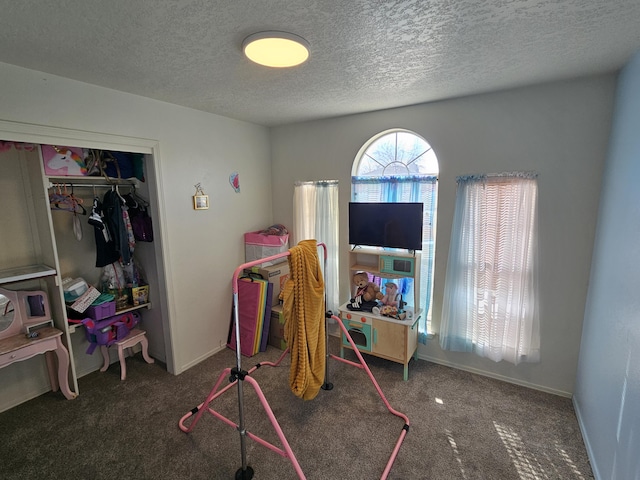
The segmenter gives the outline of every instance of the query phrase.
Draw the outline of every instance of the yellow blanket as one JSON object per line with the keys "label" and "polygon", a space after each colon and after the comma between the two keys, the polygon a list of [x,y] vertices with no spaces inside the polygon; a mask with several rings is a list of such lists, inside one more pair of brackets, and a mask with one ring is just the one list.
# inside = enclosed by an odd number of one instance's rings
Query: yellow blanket
{"label": "yellow blanket", "polygon": [[324,381],[326,356],[325,347],[326,343],[324,309],[324,284],[318,256],[316,240],[303,240],[289,250],[290,254],[288,258],[290,270],[290,277],[285,284],[283,292],[283,313],[285,321],[285,339],[291,351],[291,367],[289,377],[290,388],[295,395],[305,400],[313,399],[318,393]]}

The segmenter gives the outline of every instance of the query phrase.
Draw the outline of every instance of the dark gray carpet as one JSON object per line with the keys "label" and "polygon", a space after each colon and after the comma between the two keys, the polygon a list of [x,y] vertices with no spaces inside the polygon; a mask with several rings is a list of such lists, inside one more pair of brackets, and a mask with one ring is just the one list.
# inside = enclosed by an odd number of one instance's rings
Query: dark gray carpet
{"label": "dark gray carpet", "polygon": [[[233,479],[241,464],[239,433],[207,412],[189,435],[179,430],[178,420],[205,399],[223,369],[235,366],[235,353],[227,349],[178,376],[169,375],[160,364],[145,364],[140,354],[127,359],[127,379],[121,382],[119,364],[112,364],[106,373],[95,372],[80,379],[80,396],[71,402],[53,391],[0,414],[0,478],[5,479]],[[365,356],[391,406],[409,417],[411,427],[388,477],[392,479],[593,479],[571,400],[422,361],[411,361],[409,382],[402,381],[402,365]],[[280,368],[262,367],[252,374],[265,394],[307,479],[379,479],[403,426],[403,420],[388,413],[364,371],[336,361],[330,360],[330,377],[335,389],[321,392],[315,400],[305,402],[295,397],[288,388],[289,357]],[[247,437],[247,459],[258,480],[298,478],[290,462]],[[244,382],[246,429],[281,447],[279,441],[251,386]],[[214,408],[237,422],[238,416],[237,391],[235,387],[211,403]],[[270,346],[268,351],[249,359],[243,358],[243,369],[248,369],[260,361],[275,360],[281,352]],[[331,352],[338,353],[337,340],[332,338]],[[346,358],[356,359],[351,351]]]}

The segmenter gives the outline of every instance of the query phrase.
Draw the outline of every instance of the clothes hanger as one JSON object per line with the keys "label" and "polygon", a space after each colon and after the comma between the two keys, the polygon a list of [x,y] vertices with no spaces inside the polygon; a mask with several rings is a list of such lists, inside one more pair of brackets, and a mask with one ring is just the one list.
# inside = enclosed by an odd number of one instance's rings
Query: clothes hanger
{"label": "clothes hanger", "polygon": [[63,199],[62,193],[61,192],[61,188],[59,184],[54,184],[52,190],[49,194],[49,198],[50,204],[52,209],[58,209],[58,205]]}
{"label": "clothes hanger", "polygon": [[[73,218],[72,222],[74,235],[78,241],[81,241],[83,237],[83,232],[81,223],[79,219],[78,214],[77,207],[79,206],[82,210],[82,214],[86,214],[86,210],[82,204],[83,200],[75,197],[72,183],[71,189],[71,193],[68,197],[70,204],[71,210],[73,214]],[[65,190],[66,192],[66,185]]]}
{"label": "clothes hanger", "polygon": [[[62,186],[59,184],[55,184],[53,192],[49,194],[50,205],[52,210],[69,210],[68,205],[68,196],[66,193],[62,194]],[[65,188],[66,191],[66,185]]]}
{"label": "clothes hanger", "polygon": [[71,188],[71,193],[69,197],[71,204],[73,214],[85,215],[88,213],[83,205],[85,199],[76,197],[73,190],[73,183]]}
{"label": "clothes hanger", "polygon": [[[75,185],[71,184],[71,193],[66,195],[66,202],[68,206],[70,211],[76,214],[86,215],[86,210],[83,205],[84,199],[75,196],[74,191],[74,186]],[[66,193],[66,186],[65,191]]]}
{"label": "clothes hanger", "polygon": [[64,186],[64,194],[62,191],[62,185],[55,185],[54,188],[57,188],[57,193],[55,192],[49,195],[50,204],[52,210],[59,210],[68,211],[80,215],[86,215],[86,210],[83,204],[84,200],[75,196],[73,192],[73,184],[72,187],[72,192],[68,194],[66,183]]}
{"label": "clothes hanger", "polygon": [[78,241],[81,241],[83,237],[83,232],[81,223],[78,214],[74,210],[73,215],[73,231],[75,236]]}
{"label": "clothes hanger", "polygon": [[[84,200],[75,196],[73,189],[73,184],[71,184],[71,194],[67,190],[67,185],[55,184],[53,190],[49,195],[50,207],[53,210],[59,210],[71,212],[73,214],[72,223],[72,227],[74,235],[78,241],[82,240],[83,236],[82,226],[78,215],[86,215],[87,211],[83,205]],[[64,185],[64,193],[62,189]]]}
{"label": "clothes hanger", "polygon": [[115,191],[123,206],[126,206],[126,201],[120,193],[119,190],[119,185],[116,183],[114,187]]}
{"label": "clothes hanger", "polygon": [[144,211],[145,210],[149,208],[149,202],[137,194],[136,187],[137,186],[133,185],[132,186],[133,197],[137,204],[138,203],[142,205],[140,209]]}

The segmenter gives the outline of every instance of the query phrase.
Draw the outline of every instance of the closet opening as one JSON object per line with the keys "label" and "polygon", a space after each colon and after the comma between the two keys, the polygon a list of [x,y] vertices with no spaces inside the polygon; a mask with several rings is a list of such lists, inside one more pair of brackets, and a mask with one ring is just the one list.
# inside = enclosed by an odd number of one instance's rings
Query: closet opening
{"label": "closet opening", "polygon": [[[4,205],[2,223],[12,227],[0,233],[0,271],[36,264],[48,265],[54,270],[54,275],[1,285],[13,289],[46,290],[49,296],[55,327],[63,331],[62,341],[70,352],[70,387],[79,394],[77,379],[100,368],[102,364],[101,354],[87,355],[87,340],[82,327],[69,323],[64,295],[63,280],[81,278],[91,285],[100,285],[103,269],[97,267],[95,228],[90,221],[94,201],[112,190],[125,197],[141,201],[149,211],[151,241],[136,241],[133,258],[148,285],[148,306],[140,310],[149,345],[149,355],[165,364],[169,373],[176,373],[172,348],[163,241],[161,204],[158,185],[159,162],[157,141],[6,122],[0,122],[0,195]],[[52,146],[72,147],[71,153],[94,151],[133,154],[140,170],[128,178],[108,179],[103,175],[87,176],[73,164],[76,159],[62,152],[45,168],[42,150]],[[30,360],[0,371],[0,384],[9,385],[10,405],[0,405],[0,412],[42,393],[43,366],[38,362]],[[59,194],[70,202],[50,204],[50,195]],[[25,390],[29,398],[20,398]],[[59,175],[70,172],[76,175]]]}

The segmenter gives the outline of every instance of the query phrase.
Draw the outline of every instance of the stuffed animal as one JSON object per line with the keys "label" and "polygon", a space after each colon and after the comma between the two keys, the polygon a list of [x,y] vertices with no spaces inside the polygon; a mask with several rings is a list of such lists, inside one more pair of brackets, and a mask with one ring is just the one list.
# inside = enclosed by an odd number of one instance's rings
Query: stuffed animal
{"label": "stuffed animal", "polygon": [[353,282],[357,287],[357,291],[355,297],[361,296],[364,301],[368,302],[382,299],[383,295],[380,291],[379,287],[375,284],[373,282],[369,282],[368,276],[366,272],[358,272],[353,275]]}
{"label": "stuffed animal", "polygon": [[387,282],[385,285],[385,294],[382,298],[381,301],[383,305],[387,305],[392,306],[397,308],[400,295],[399,297],[398,291],[398,287],[395,283],[391,282]]}

